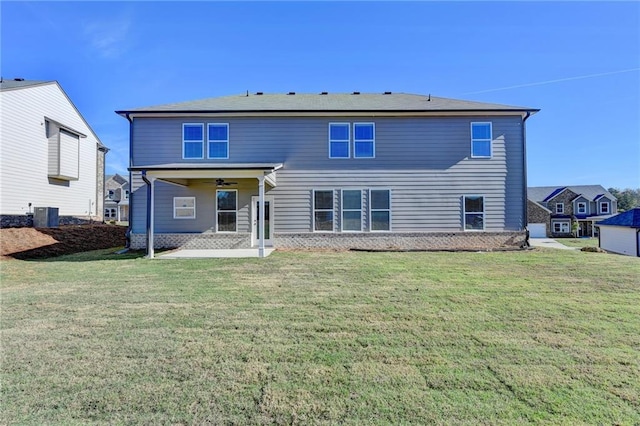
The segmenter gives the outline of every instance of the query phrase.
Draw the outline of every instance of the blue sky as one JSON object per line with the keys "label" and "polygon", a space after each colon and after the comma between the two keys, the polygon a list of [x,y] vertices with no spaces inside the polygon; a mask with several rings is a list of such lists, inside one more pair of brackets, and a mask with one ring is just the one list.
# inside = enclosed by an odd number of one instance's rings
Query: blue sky
{"label": "blue sky", "polygon": [[640,188],[640,2],[163,2],[1,2],[1,72],[3,77],[58,81],[110,151],[107,157],[107,173],[125,173],[128,162],[128,123],[115,110],[257,91],[268,93],[307,92],[404,92],[540,108],[540,112],[527,121],[528,176],[529,186],[594,184],[622,188]]}

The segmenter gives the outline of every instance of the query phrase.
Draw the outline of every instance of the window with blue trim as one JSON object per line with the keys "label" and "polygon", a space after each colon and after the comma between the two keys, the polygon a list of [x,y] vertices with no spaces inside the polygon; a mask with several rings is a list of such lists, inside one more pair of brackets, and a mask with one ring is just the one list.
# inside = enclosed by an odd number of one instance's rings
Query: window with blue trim
{"label": "window with blue trim", "polygon": [[329,158],[350,158],[350,153],[349,147],[350,143],[350,123],[329,123]]}
{"label": "window with blue trim", "polygon": [[195,124],[185,123],[183,126],[183,159],[200,159],[204,158],[204,124]]}
{"label": "window with blue trim", "polygon": [[229,123],[210,123],[208,126],[208,158],[213,159],[229,159]]}
{"label": "window with blue trim", "polygon": [[354,123],[354,158],[375,158],[375,130],[374,123]]}
{"label": "window with blue trim", "polygon": [[471,122],[471,158],[492,158],[492,122]]}

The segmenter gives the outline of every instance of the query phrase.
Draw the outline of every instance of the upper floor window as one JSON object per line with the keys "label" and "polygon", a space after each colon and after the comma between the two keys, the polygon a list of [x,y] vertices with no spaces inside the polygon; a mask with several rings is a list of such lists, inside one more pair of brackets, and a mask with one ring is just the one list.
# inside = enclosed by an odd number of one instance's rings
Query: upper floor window
{"label": "upper floor window", "polygon": [[586,214],[587,212],[586,203],[584,202],[578,202],[577,205],[577,213],[580,214]]}
{"label": "upper floor window", "polygon": [[125,200],[129,200],[130,192],[129,190],[125,190],[124,193],[124,198]]}
{"label": "upper floor window", "polygon": [[115,195],[115,194],[114,190],[108,190],[108,194],[107,198],[111,200],[114,199]]}
{"label": "upper floor window", "polygon": [[386,189],[371,189],[369,203],[370,211],[370,231],[391,231],[391,215],[390,190]]}
{"label": "upper floor window", "polygon": [[350,127],[349,123],[329,123],[329,158],[350,158]]}
{"label": "upper floor window", "polygon": [[173,197],[174,211],[173,219],[196,219],[195,197]]}
{"label": "upper floor window", "polygon": [[608,202],[600,202],[600,213],[603,214],[609,214],[610,211]]}
{"label": "upper floor window", "polygon": [[464,221],[464,230],[484,230],[485,215],[484,206],[484,196],[464,196],[463,199],[464,215],[463,213]]}
{"label": "upper floor window", "polygon": [[375,158],[375,127],[374,123],[354,123],[354,158]]}
{"label": "upper floor window", "polygon": [[563,214],[564,212],[564,203],[556,203],[556,214]]}
{"label": "upper floor window", "polygon": [[362,231],[362,190],[342,190],[342,231]]}
{"label": "upper floor window", "polygon": [[492,158],[492,122],[471,122],[471,158]]}
{"label": "upper floor window", "polygon": [[213,159],[229,159],[229,125],[226,123],[210,123],[208,126],[208,158]]}
{"label": "upper floor window", "polygon": [[183,126],[183,159],[200,159],[204,158],[204,125],[197,123],[185,123]]}
{"label": "upper floor window", "polygon": [[312,229],[315,231],[333,232],[334,228],[334,190],[313,190],[313,208],[314,212],[313,219],[314,224]]}

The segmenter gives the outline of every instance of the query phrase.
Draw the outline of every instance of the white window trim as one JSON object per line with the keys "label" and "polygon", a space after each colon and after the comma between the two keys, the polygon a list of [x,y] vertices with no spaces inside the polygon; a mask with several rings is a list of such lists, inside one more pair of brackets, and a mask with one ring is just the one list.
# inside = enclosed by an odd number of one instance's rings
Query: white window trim
{"label": "white window trim", "polygon": [[[230,134],[229,123],[207,123],[207,159],[229,159],[230,144],[229,146]],[[213,141],[209,139],[210,131],[210,126],[222,126],[226,127],[227,131],[227,140],[217,140]],[[226,142],[226,157],[211,157],[210,143],[221,143]]]}
{"label": "white window trim", "polygon": [[[363,232],[364,229],[363,224],[363,215],[364,209],[363,190],[358,188],[341,188],[341,201],[340,205],[341,207],[340,228],[340,232],[350,233],[354,233]],[[344,213],[349,211],[360,211],[360,230],[344,230]],[[360,191],[360,209],[344,209],[344,191]]]}
{"label": "white window trim", "polygon": [[[194,197],[173,197],[173,219],[181,220],[186,219],[191,220],[196,219],[196,198]],[[188,199],[193,200],[193,207],[177,207],[176,205],[176,201],[182,199]],[[176,216],[176,213],[177,209],[183,209],[185,210],[190,209],[188,210],[193,209],[193,215],[191,216]]]}
{"label": "white window trim", "polygon": [[[577,202],[576,205],[576,210],[577,214],[588,214],[587,203],[585,202]],[[583,205],[584,207],[584,208],[581,212],[580,206]]]}
{"label": "white window trim", "polygon": [[[373,233],[377,233],[392,232],[392,193],[391,189],[387,188],[369,188],[368,199],[368,219],[369,225],[368,230]],[[372,227],[373,220],[372,219],[372,212],[377,211],[388,211],[389,215],[389,230],[374,230]],[[388,209],[376,209],[372,208],[371,195],[371,191],[387,191],[388,195],[389,207]]]}
{"label": "white window trim", "polygon": [[[182,159],[187,159],[191,160],[200,159],[204,159],[205,146],[204,148],[205,134],[204,123],[182,123]],[[185,133],[185,126],[200,126],[202,129],[202,139],[200,142],[202,145],[202,156],[198,157],[185,157],[185,143],[197,143],[197,141],[186,141],[184,137]]]}
{"label": "white window trim", "polygon": [[[312,212],[311,217],[312,215],[312,232],[319,233],[335,233],[335,223],[336,219],[335,208],[335,189],[312,189],[312,198],[311,202]],[[333,211],[333,218],[332,229],[331,231],[323,230],[316,230],[315,225],[315,211]],[[321,192],[327,191],[325,192],[332,191],[332,209],[315,209],[315,192]]]}
{"label": "white window trim", "polygon": [[[236,234],[238,231],[238,201],[239,203],[238,194],[238,189],[217,189],[216,192],[215,216],[216,228],[216,233],[227,234]],[[234,212],[236,216],[236,227],[235,231],[219,231],[218,214],[220,212]],[[236,192],[235,201],[235,210],[218,210],[218,192]]]}
{"label": "white window trim", "polygon": [[[354,155],[353,158],[362,159],[375,159],[376,155],[375,132],[375,122],[353,122],[353,147],[354,147],[353,151]],[[360,142],[372,142],[372,151],[373,155],[369,157],[361,156],[357,156],[356,145],[357,139],[356,141],[356,133],[355,129],[356,125],[371,125],[373,129],[373,139],[366,139],[358,140]]]}
{"label": "white window trim", "polygon": [[[599,203],[599,208],[600,214],[611,214],[611,203],[607,201],[602,201],[600,202]],[[607,206],[607,210],[605,213],[602,208],[603,204]]]}
{"label": "white window trim", "polygon": [[[555,209],[555,213],[558,214],[564,214],[564,203],[556,203]],[[559,212],[559,208],[560,206],[560,210]]]}
{"label": "white window trim", "polygon": [[[551,229],[553,233],[570,233],[571,225],[570,220],[553,220],[551,224]],[[560,225],[560,231],[555,231],[555,224]],[[566,225],[566,231],[563,231],[563,225]]]}
{"label": "white window trim", "polygon": [[[486,230],[486,196],[479,194],[466,194],[468,195],[463,195],[462,200],[463,224],[463,230],[466,232],[482,232]],[[467,213],[466,208],[466,197],[472,198],[470,197],[481,197],[483,201],[482,220],[483,225],[482,229],[466,229],[466,217]],[[468,214],[480,214],[480,212],[468,212]]]}
{"label": "white window trim", "polygon": [[[471,158],[485,159],[489,159],[493,157],[493,135],[492,122],[471,122],[470,125],[471,154]],[[473,139],[473,126],[481,124],[488,124],[490,131],[490,139]],[[474,151],[473,147],[474,145],[474,141],[489,141],[490,151],[489,156],[478,155],[474,155]]]}
{"label": "white window trim", "polygon": [[[330,159],[351,159],[351,126],[349,122],[330,122],[328,126],[328,155]],[[342,125],[342,126],[346,125],[348,130],[348,136],[346,140],[335,140],[331,139],[331,126],[334,125]],[[332,141],[343,143],[346,142],[347,144],[347,148],[348,152],[346,157],[333,157],[331,154],[331,145]]]}

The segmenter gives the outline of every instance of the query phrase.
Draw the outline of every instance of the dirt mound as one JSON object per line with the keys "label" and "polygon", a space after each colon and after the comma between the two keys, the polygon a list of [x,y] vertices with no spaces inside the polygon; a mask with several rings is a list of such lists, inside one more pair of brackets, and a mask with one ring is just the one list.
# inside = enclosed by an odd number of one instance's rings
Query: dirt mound
{"label": "dirt mound", "polygon": [[54,257],[66,254],[76,253],[93,250],[124,246],[126,241],[125,235],[127,228],[122,226],[99,224],[92,225],[75,225],[61,226],[57,228],[0,228],[0,253],[3,258],[9,257],[22,260]]}

